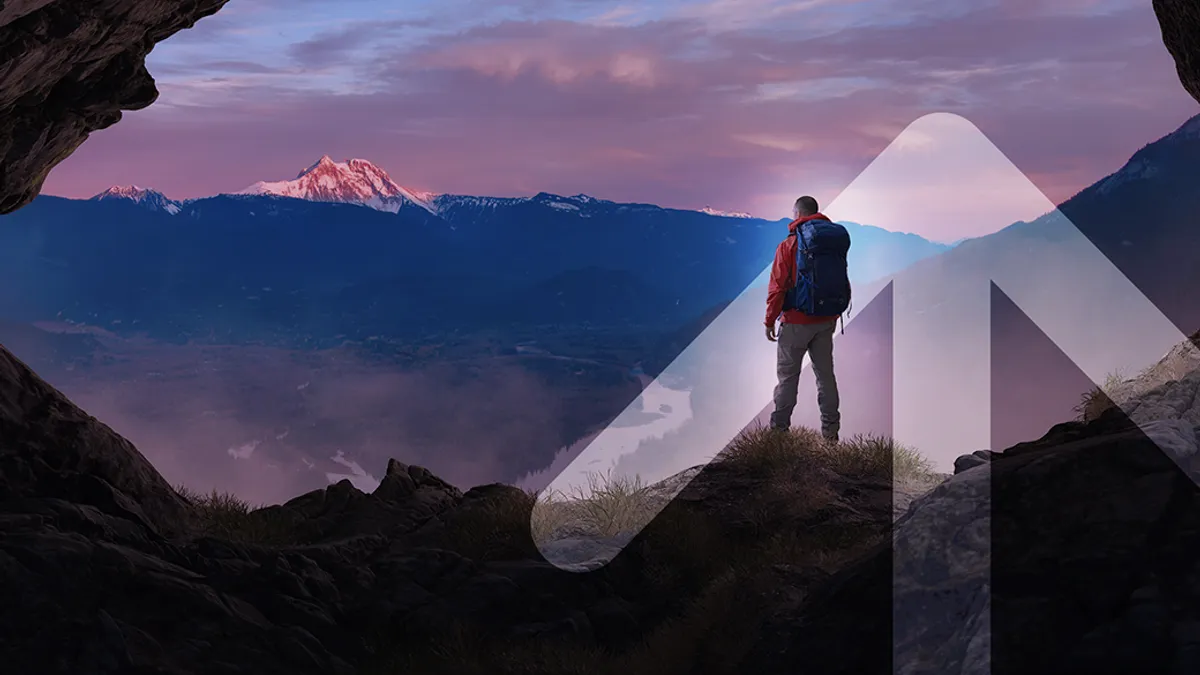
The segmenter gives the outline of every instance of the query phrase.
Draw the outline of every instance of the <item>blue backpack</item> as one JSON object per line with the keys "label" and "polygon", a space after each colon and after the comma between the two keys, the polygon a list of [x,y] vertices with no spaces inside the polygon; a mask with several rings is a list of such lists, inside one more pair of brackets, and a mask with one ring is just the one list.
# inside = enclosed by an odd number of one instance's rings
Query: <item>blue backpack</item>
{"label": "blue backpack", "polygon": [[795,285],[785,296],[784,309],[798,310],[809,316],[818,317],[837,317],[849,308],[851,299],[847,257],[851,243],[849,234],[844,226],[827,220],[816,219],[807,221],[787,236],[797,236]]}

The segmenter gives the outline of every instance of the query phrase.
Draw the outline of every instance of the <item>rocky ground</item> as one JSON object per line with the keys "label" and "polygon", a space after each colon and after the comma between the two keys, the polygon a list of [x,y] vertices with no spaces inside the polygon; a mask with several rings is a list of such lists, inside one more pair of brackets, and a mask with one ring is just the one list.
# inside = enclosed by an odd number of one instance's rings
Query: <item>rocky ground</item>
{"label": "rocky ground", "polygon": [[1174,347],[1161,360],[1133,376],[1117,373],[1112,374],[1104,387],[1094,389],[1086,395],[1080,409],[1082,420],[1096,419],[1112,407],[1119,407],[1134,421],[1140,423],[1160,419],[1183,419],[1200,425],[1200,412],[1195,404],[1196,391],[1186,385],[1178,386],[1172,384],[1181,381],[1187,382],[1188,375],[1200,367],[1200,330],[1190,336],[1188,340]]}
{"label": "rocky ground", "polygon": [[[1184,673],[1200,664],[1200,502],[1196,501],[1198,369],[1143,393],[1134,415],[1153,403],[1160,417],[1133,422],[1116,406],[1092,421],[1061,424],[1037,442],[961,458],[953,478],[927,474],[914,460],[893,463],[894,448],[884,440],[859,439],[828,450],[802,431],[784,437],[752,430],[717,461],[656,486],[612,485],[589,502],[546,502],[507,485],[487,485],[463,493],[421,468],[392,461],[379,488],[368,495],[343,482],[258,511],[226,498],[178,493],[130,444],[78,409],[6,352],[0,351],[0,594],[7,601],[0,623],[0,657],[19,673],[791,673],[892,673],[1017,673]],[[673,493],[676,498],[609,564],[589,573],[563,572],[538,553],[564,548],[576,556],[625,544],[635,523]]]}
{"label": "rocky ground", "polygon": [[[529,531],[532,496],[509,486],[487,485],[462,493],[423,469],[392,461],[379,488],[368,495],[343,482],[273,507],[250,512],[237,502],[175,492],[131,444],[74,406],[4,350],[0,352],[0,588],[7,601],[0,627],[0,655],[21,673],[62,672],[266,673],[405,672],[419,660],[423,672],[454,672],[493,660],[488,650],[493,640],[534,650],[567,639],[560,655],[576,660],[603,647],[640,661],[642,672],[693,672],[682,666],[666,670],[650,663],[676,658],[669,650],[700,648],[711,628],[693,628],[694,635],[658,637],[661,646],[632,648],[689,616],[720,624],[720,613],[696,607],[722,578],[743,579],[747,591],[785,560],[794,560],[814,581],[887,536],[892,519],[890,450],[885,442],[863,443],[855,461],[833,465],[817,452],[804,453],[804,436],[751,436],[724,462],[699,474],[619,559],[591,575],[565,572],[542,560]],[[546,537],[571,545],[623,534],[618,522],[614,531],[546,530]],[[465,633],[482,646],[435,652],[426,647]],[[587,672],[605,672],[621,659],[595,656]],[[722,654],[735,668],[745,645]],[[801,594],[807,583],[788,587]]]}

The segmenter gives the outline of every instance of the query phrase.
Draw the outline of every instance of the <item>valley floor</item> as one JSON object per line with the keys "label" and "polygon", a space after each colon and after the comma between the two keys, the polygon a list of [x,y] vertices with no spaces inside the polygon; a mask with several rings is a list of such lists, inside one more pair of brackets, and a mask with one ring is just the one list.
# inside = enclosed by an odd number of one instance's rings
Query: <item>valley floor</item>
{"label": "valley floor", "polygon": [[484,335],[409,345],[348,344],[338,349],[298,350],[252,345],[176,345],[99,333],[99,347],[72,361],[45,362],[40,370],[50,382],[118,432],[134,441],[167,477],[201,491],[231,491],[254,503],[277,503],[345,476],[369,490],[390,457],[427,466],[459,486],[514,478],[549,465],[557,451],[612,417],[640,393],[642,382],[633,372],[637,351],[579,343],[549,335],[540,340],[513,341],[512,337]]}

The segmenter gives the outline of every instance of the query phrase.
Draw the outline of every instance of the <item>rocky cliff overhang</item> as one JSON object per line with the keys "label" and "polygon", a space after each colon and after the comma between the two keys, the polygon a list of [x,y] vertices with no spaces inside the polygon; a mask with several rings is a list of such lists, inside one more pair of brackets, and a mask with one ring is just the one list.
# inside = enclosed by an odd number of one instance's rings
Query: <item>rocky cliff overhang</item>
{"label": "rocky cliff overhang", "polygon": [[143,109],[155,101],[159,93],[144,61],[154,45],[220,9],[229,0],[0,0],[0,137],[0,214],[11,212],[29,203],[39,192],[49,171],[81,145],[90,132],[108,127],[120,120],[122,111]]}
{"label": "rocky cliff overhang", "polygon": [[1195,0],[1153,0],[1153,7],[1159,21],[1165,46],[1175,61],[1179,78],[1186,91],[1196,100],[1200,102],[1200,3]]}

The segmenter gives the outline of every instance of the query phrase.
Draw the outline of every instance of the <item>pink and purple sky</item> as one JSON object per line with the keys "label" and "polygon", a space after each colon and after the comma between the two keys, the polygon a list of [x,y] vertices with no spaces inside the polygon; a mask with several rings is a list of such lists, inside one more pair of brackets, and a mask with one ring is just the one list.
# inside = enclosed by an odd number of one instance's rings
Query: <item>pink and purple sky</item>
{"label": "pink and purple sky", "polygon": [[[545,191],[686,208],[710,207],[784,218],[800,192],[829,202],[912,121],[930,112],[953,112],[973,121],[1056,204],[1116,169],[1144,144],[1171,132],[1199,110],[1180,85],[1147,0],[659,0],[625,4],[603,0],[339,0],[232,0],[221,12],[159,45],[147,61],[162,93],[156,104],[95,135],[50,174],[45,193],[86,198],[114,184],[138,184],[180,199],[240,190],[259,180],[288,179],[321,156],[369,158],[409,188],[459,194],[523,196]],[[920,232],[932,238],[955,239],[960,233]]]}

